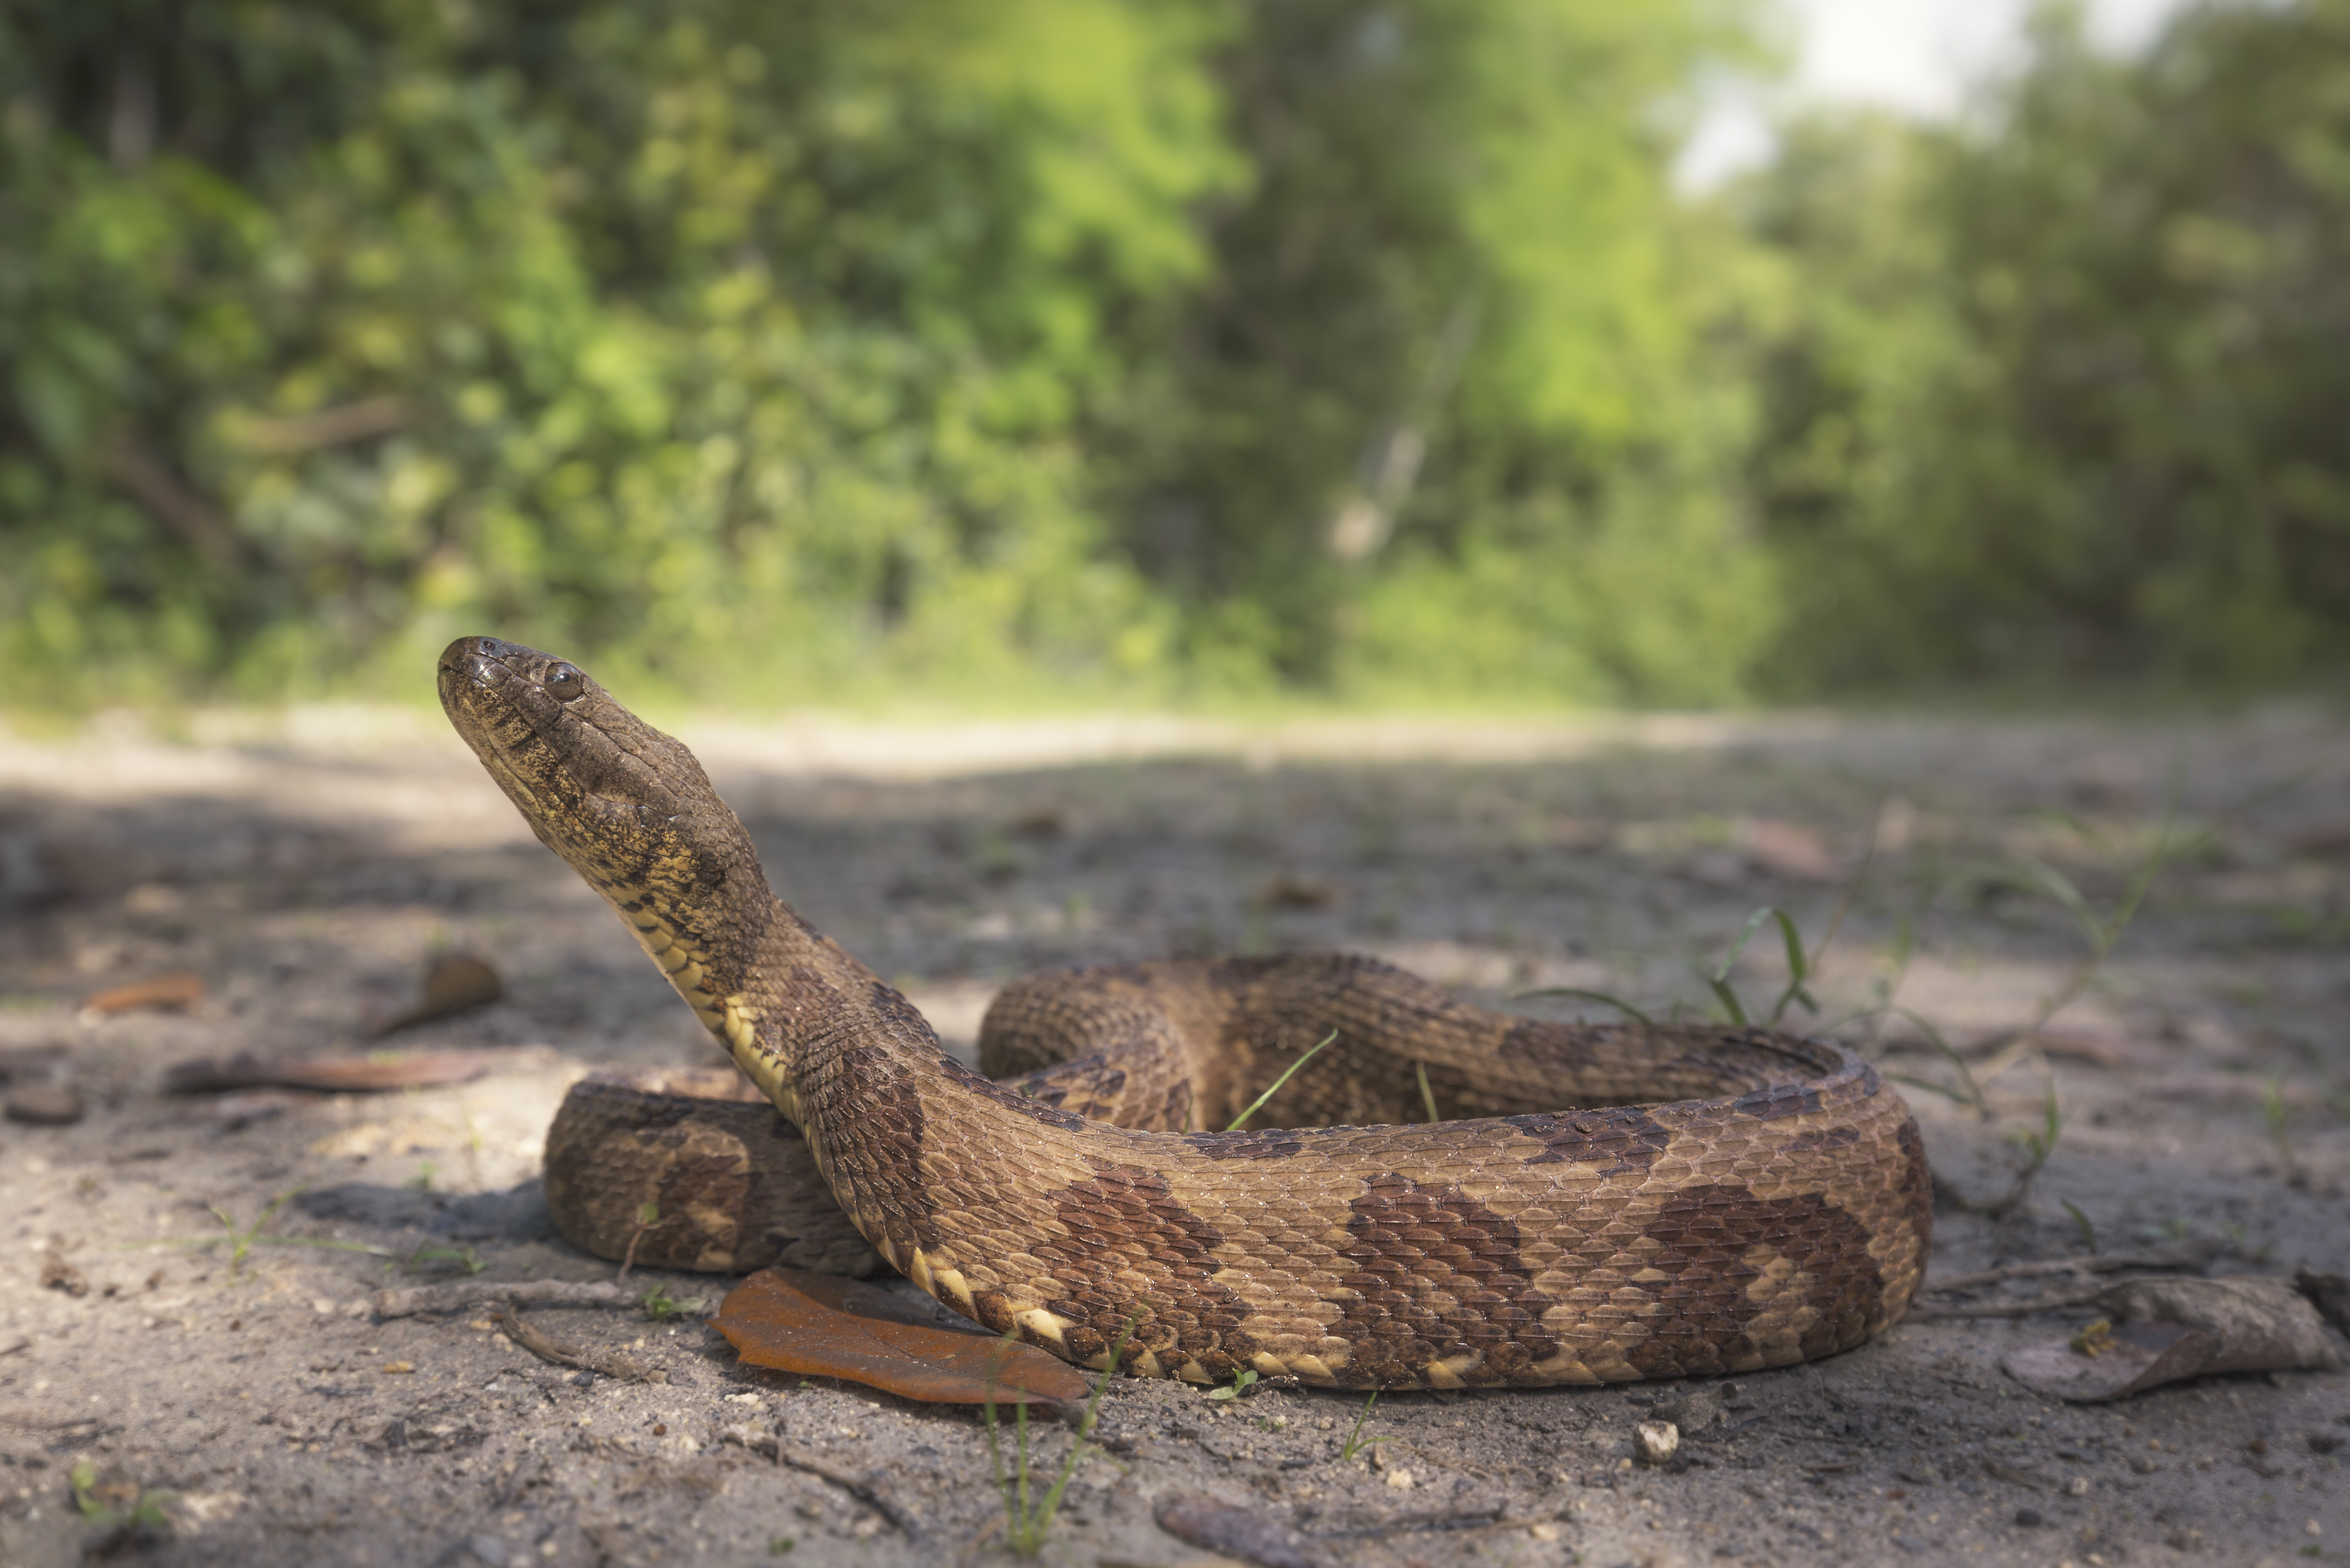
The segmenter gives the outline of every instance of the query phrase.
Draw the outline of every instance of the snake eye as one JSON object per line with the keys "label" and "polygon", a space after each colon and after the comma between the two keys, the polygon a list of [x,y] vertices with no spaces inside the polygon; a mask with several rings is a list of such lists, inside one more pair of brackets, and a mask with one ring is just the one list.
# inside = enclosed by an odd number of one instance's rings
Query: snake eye
{"label": "snake eye", "polygon": [[567,663],[558,663],[550,668],[543,681],[546,690],[560,701],[567,702],[582,695],[586,689],[586,678],[577,668]]}

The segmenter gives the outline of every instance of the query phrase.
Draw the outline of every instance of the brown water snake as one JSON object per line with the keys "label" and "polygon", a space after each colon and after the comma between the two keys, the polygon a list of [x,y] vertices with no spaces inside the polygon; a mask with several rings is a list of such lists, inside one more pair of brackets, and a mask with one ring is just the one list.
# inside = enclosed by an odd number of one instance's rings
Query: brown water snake
{"label": "brown water snake", "polygon": [[[965,1316],[1089,1366],[1131,1324],[1128,1371],[1215,1383],[1239,1369],[1343,1388],[1542,1386],[1751,1370],[1850,1349],[1899,1320],[1922,1277],[1930,1190],[1916,1123],[1870,1064],[1831,1043],[1740,1028],[1545,1023],[1482,1011],[1378,961],[1330,954],[1132,965],[1036,976],[1006,989],[982,1032],[983,1076],[952,1059],[906,1000],[771,894],[748,836],[686,748],[637,719],[575,666],[511,642],[466,637],[441,656],[439,690],[451,720],[538,835],[611,904],[782,1120],[705,1081],[668,1095],[604,1079],[579,1087],[550,1139],[546,1189],[567,1235],[608,1257],[627,1246],[644,1195],[660,1194],[663,1221],[637,1237],[641,1261],[736,1270],[774,1259],[854,1272],[874,1253]],[[1338,1038],[1243,1132],[1183,1131],[1224,1124],[1298,1054],[1334,1030]],[[1422,1069],[1449,1119],[1409,1126]]]}

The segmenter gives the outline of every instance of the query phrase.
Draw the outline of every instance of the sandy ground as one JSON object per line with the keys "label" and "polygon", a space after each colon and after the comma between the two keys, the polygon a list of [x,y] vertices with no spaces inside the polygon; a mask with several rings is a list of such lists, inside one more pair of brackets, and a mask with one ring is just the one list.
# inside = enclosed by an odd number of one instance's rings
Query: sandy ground
{"label": "sandy ground", "polygon": [[[415,716],[328,713],[192,722],[172,744],[116,722],[68,742],[0,741],[0,1056],[13,1092],[69,1086],[88,1109],[74,1126],[0,1125],[0,1563],[69,1563],[101,1536],[74,1508],[77,1465],[120,1508],[151,1498],[161,1526],[115,1549],[154,1563],[1003,1563],[984,1430],[974,1415],[743,1368],[702,1323],[602,1308],[532,1314],[556,1337],[650,1362],[666,1384],[616,1382],[534,1360],[472,1311],[379,1320],[369,1303],[388,1282],[610,1276],[551,1232],[536,1181],[545,1125],[568,1081],[602,1064],[703,1062],[714,1050],[615,919],[523,825],[456,742]],[[2197,721],[1659,720],[1542,727],[1352,723],[1273,730],[1130,720],[907,731],[830,723],[679,725],[753,827],[779,892],[908,992],[965,1047],[993,987],[1035,967],[1161,954],[1340,946],[1380,954],[1490,1002],[1527,985],[1581,985],[1686,1011],[1751,909],[1783,905],[1818,940],[1875,826],[1877,848],[1819,983],[1829,1021],[1889,995],[1966,1048],[2034,1016],[2085,950],[2077,922],[2010,874],[2033,857],[2109,909],[2171,810],[2199,844],[2162,872],[2112,959],[2052,1024],[2046,1051],[2004,1052],[1981,1109],[1911,1088],[1939,1177],[1964,1197],[2005,1188],[2053,1085],[2064,1128],[2027,1200],[1997,1223],[1950,1204],[1936,1219],[1937,1273],[2194,1234],[2225,1241],[2221,1272],[2349,1267],[2350,725],[2338,712],[2284,709]],[[1383,1397],[1361,1428],[1378,1447],[1342,1459],[1359,1399],[1264,1386],[1222,1406],[1184,1386],[1119,1380],[1101,1403],[1105,1452],[1078,1467],[1045,1560],[1169,1567],[1218,1560],[1153,1524],[1159,1499],[1206,1492],[1301,1532],[1321,1561],[1371,1563],[2297,1563],[2350,1552],[2339,1440],[2350,1437],[2350,1383],[2317,1371],[2209,1378],[2097,1407],[2047,1402],[1999,1370],[2008,1346],[2077,1328],[2073,1317],[1911,1322],[1860,1352],[1720,1383]],[[407,994],[429,953],[454,944],[487,956],[507,977],[504,1002],[400,1036],[402,1047],[493,1050],[492,1071],[462,1085],[375,1096],[162,1094],[163,1071],[190,1057],[359,1048],[361,1019]],[[80,1004],[100,988],[188,969],[209,987],[190,1012],[96,1015]],[[1905,1018],[1845,1022],[1894,1073],[1956,1083]],[[1690,1433],[1679,1468],[1634,1464],[1635,1423],[1666,1415]],[[1773,994],[1784,962],[1760,940],[1735,977],[1750,1000]],[[777,1433],[896,1509],[762,1451]],[[1056,1466],[1069,1438],[1048,1425],[1039,1463]],[[729,1282],[654,1277],[684,1298]]]}

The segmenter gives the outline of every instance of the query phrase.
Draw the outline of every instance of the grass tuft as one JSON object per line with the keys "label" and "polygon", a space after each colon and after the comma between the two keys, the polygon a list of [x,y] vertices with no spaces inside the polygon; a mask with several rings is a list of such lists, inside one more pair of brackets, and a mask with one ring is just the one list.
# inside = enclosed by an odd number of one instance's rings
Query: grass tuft
{"label": "grass tuft", "polygon": [[[992,1469],[1003,1506],[1005,1543],[1017,1555],[1033,1558],[1039,1555],[1049,1536],[1068,1484],[1088,1450],[1089,1438],[1097,1425],[1099,1402],[1117,1372],[1124,1350],[1142,1318],[1137,1312],[1112,1343],[1104,1371],[1084,1407],[1077,1429],[1053,1484],[1033,1501],[1025,1402],[1015,1406],[1016,1466],[1008,1472],[1003,1458],[995,1401],[990,1397],[983,1407]],[[1006,1342],[1017,1343],[1016,1332],[1005,1334]]]}
{"label": "grass tuft", "polygon": [[1357,1454],[1392,1439],[1385,1438],[1364,1438],[1361,1434],[1364,1425],[1381,1391],[1374,1389],[1362,1407],[1353,1426],[1342,1445],[1340,1456],[1342,1462],[1351,1462]]}

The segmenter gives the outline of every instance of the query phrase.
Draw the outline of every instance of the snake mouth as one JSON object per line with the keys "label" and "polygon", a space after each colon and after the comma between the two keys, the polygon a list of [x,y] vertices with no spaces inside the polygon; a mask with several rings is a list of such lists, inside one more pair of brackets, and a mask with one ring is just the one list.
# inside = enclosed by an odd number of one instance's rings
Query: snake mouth
{"label": "snake mouth", "polygon": [[543,834],[555,817],[547,793],[554,774],[565,770],[565,749],[557,741],[567,714],[563,701],[548,689],[547,678],[554,670],[567,671],[584,687],[585,680],[574,668],[534,648],[492,637],[476,636],[456,639],[440,654],[436,672],[438,695],[452,727],[534,826]]}
{"label": "snake mouth", "polygon": [[537,684],[529,671],[534,665],[543,670],[559,663],[550,656],[524,645],[489,637],[462,637],[453,641],[441,653],[436,669],[440,698],[455,718],[455,704],[470,692],[484,694],[496,693],[518,680]]}
{"label": "snake mouth", "polygon": [[[452,725],[542,839],[596,883],[607,871],[587,869],[582,855],[599,867],[611,861],[637,865],[662,852],[647,833],[675,839],[680,823],[702,815],[693,802],[711,794],[706,778],[687,752],[625,709],[574,664],[535,649],[491,637],[457,638],[441,653],[436,672],[438,694]],[[687,827],[685,837],[709,833],[732,836],[724,823]]]}

